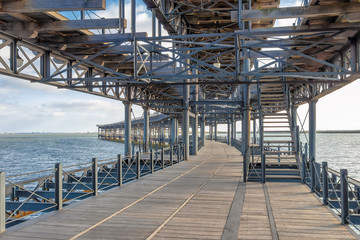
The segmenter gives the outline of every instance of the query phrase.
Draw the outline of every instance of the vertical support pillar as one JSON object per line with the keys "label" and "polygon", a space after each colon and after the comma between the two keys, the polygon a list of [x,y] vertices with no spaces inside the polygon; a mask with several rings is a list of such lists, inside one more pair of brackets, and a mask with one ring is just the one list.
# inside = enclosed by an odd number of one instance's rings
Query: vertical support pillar
{"label": "vertical support pillar", "polygon": [[136,32],[136,0],[131,0],[131,33],[133,37]]}
{"label": "vertical support pillar", "polygon": [[6,219],[6,190],[5,192],[6,185],[5,176],[5,172],[0,172],[0,233],[5,232],[6,228],[6,223],[5,225]]}
{"label": "vertical support pillar", "polygon": [[313,192],[316,184],[315,173],[315,164],[314,164],[316,160],[316,104],[317,100],[311,100],[309,103],[309,155],[310,163],[311,183],[311,188]]}
{"label": "vertical support pillar", "polygon": [[[214,140],[217,141],[217,123],[215,120],[214,131]],[[216,119],[216,114],[215,117]]]}
{"label": "vertical support pillar", "polygon": [[[182,132],[182,136],[184,147],[184,159],[185,161],[189,160],[189,145],[190,147],[189,140],[189,113],[190,109],[189,102],[190,86],[188,84],[184,84],[183,89],[183,113]],[[184,81],[187,82],[189,82],[189,80]]]}
{"label": "vertical support pillar", "polygon": [[173,146],[170,146],[170,164],[172,167],[173,163]]}
{"label": "vertical support pillar", "polygon": [[348,197],[349,195],[348,190],[347,173],[347,169],[342,169],[340,170],[341,190],[341,222],[342,224],[346,224],[348,223],[349,209],[349,201]]}
{"label": "vertical support pillar", "polygon": [[205,140],[205,115],[202,115],[201,119],[200,128],[200,132],[201,138],[204,142]]}
{"label": "vertical support pillar", "polygon": [[177,132],[178,126],[178,120],[175,118],[171,118],[171,124],[170,141],[171,145],[173,145],[177,144],[178,140],[177,138],[178,134],[178,130]]}
{"label": "vertical support pillar", "polygon": [[192,150],[192,155],[197,155],[198,149],[198,118],[199,114],[197,113],[195,113],[195,116],[193,120],[192,129],[192,140],[193,146]]}
{"label": "vertical support pillar", "polygon": [[[250,120],[251,120],[250,116],[251,112],[250,101],[250,85],[248,84],[244,84],[243,87],[243,100],[244,104],[243,109],[243,122],[242,137],[243,159],[243,181],[245,182],[247,181],[248,167],[248,157],[250,153]],[[244,67],[243,71],[245,72],[249,72],[250,70],[250,61],[248,58],[244,59]],[[247,81],[246,77],[242,80]]]}
{"label": "vertical support pillar", "polygon": [[355,72],[358,71],[358,65],[359,61],[358,50],[357,38],[352,38],[350,42],[351,54],[351,71]]}
{"label": "vertical support pillar", "polygon": [[123,177],[122,176],[122,155],[120,154],[118,154],[117,159],[117,174],[118,186],[122,186]]}
{"label": "vertical support pillar", "polygon": [[324,205],[328,205],[328,166],[327,162],[322,162],[322,182],[323,198],[323,203]]}
{"label": "vertical support pillar", "polygon": [[152,174],[154,171],[154,162],[153,155],[153,151],[154,150],[150,149],[150,169]]}
{"label": "vertical support pillar", "polygon": [[256,122],[255,113],[253,116],[253,143],[256,144],[257,143],[256,136]]}
{"label": "vertical support pillar", "polygon": [[150,139],[150,132],[149,113],[149,108],[147,107],[143,107],[144,119],[143,139],[144,147],[144,152],[146,152],[148,148]]}
{"label": "vertical support pillar", "polygon": [[97,158],[93,158],[92,161],[92,184],[93,194],[94,196],[98,195],[98,170],[97,172],[98,163]]}
{"label": "vertical support pillar", "polygon": [[230,116],[228,116],[227,123],[227,144],[230,145],[231,143],[231,131],[230,120]]}
{"label": "vertical support pillar", "polygon": [[55,163],[55,203],[57,204],[56,209],[58,210],[62,210],[63,206],[63,197],[62,192],[63,194],[62,174],[62,165],[61,163],[57,163],[56,165]]}
{"label": "vertical support pillar", "polygon": [[162,148],[161,146],[161,168],[164,169],[165,167],[164,151],[164,150],[163,146]]}
{"label": "vertical support pillar", "polygon": [[136,175],[137,179],[140,179],[141,177],[141,159],[140,152],[137,152],[136,155]]}
{"label": "vertical support pillar", "polygon": [[213,140],[213,126],[211,123],[209,126],[209,139],[212,140]]}
{"label": "vertical support pillar", "polygon": [[234,121],[234,114],[232,114],[230,119],[230,123],[231,131],[230,129],[231,135],[230,134],[231,140],[231,146],[232,144],[233,146],[232,141],[235,137],[234,136],[234,128],[235,130]]}
{"label": "vertical support pillar", "polygon": [[304,153],[302,156],[302,166],[301,170],[302,174],[301,175],[302,179],[302,183],[305,184],[306,182],[306,156]]}
{"label": "vertical support pillar", "polygon": [[125,144],[125,156],[127,156],[131,155],[131,103],[129,102],[124,102],[125,110],[125,138],[124,136]]}

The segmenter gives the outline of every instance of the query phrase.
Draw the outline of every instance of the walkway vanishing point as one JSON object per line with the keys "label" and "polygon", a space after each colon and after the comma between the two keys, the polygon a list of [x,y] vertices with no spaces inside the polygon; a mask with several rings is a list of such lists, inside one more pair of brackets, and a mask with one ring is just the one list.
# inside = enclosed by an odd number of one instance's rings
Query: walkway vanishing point
{"label": "walkway vanishing point", "polygon": [[61,211],[57,211],[27,222],[25,226],[2,234],[0,238],[12,240],[30,239],[181,239],[355,239],[346,226],[341,224],[316,198],[303,184],[296,182],[268,182],[264,184],[257,182],[249,182],[245,183],[241,181],[242,169],[241,155],[236,149],[225,144],[212,141],[206,141],[205,146],[197,156],[191,156],[190,160],[174,166],[118,188],[113,189],[98,196],[68,206]]}

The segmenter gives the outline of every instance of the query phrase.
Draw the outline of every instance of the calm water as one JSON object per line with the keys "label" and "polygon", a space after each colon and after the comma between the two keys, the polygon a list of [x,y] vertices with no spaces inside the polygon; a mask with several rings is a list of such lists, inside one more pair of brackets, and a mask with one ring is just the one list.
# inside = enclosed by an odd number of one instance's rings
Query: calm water
{"label": "calm water", "polygon": [[[109,142],[111,141],[98,140],[96,134],[16,134],[14,135],[0,135],[0,171],[5,171],[8,176],[18,174],[31,172],[53,168],[55,163],[61,162],[65,166],[81,163],[90,162],[93,157],[100,159],[116,158],[117,154],[122,154],[125,146],[121,143]],[[360,180],[360,134],[317,134],[317,161],[328,161],[329,167],[338,170],[341,168],[348,168],[350,176]],[[306,137],[302,136],[303,142]]]}
{"label": "calm water", "polygon": [[121,143],[112,142],[97,139],[97,134],[16,134],[12,135],[0,135],[0,171],[5,171],[8,176],[31,172],[53,168],[56,163],[61,163],[66,166],[82,163],[90,162],[93,157],[97,157],[99,160],[104,159],[115,158],[119,154],[123,153],[125,146]]}

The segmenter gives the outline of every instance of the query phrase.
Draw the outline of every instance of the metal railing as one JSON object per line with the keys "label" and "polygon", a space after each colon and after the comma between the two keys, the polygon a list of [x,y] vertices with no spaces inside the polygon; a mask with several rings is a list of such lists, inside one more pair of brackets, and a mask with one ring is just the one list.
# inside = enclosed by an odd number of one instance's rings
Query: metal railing
{"label": "metal railing", "polygon": [[[91,162],[63,167],[60,163],[56,164],[54,168],[42,171],[5,177],[5,172],[0,172],[0,232],[4,232],[6,228],[26,220],[40,215],[44,212],[56,210],[61,210],[64,206],[68,205],[76,200],[84,199],[90,196],[95,196],[106,190],[140,178],[144,176],[173,165],[179,163],[184,160],[184,149],[182,145],[176,145],[166,148],[162,148],[145,153],[138,152],[134,155],[126,156],[119,155],[115,158],[100,160],[93,158]],[[30,180],[17,181],[25,176]],[[39,177],[40,174],[44,175]]]}
{"label": "metal railing", "polygon": [[359,231],[360,231],[360,182],[352,178],[348,177],[347,169],[341,169],[339,172],[328,167],[328,162],[318,163],[313,159],[308,160],[304,150],[301,159],[300,169],[301,171],[301,179],[303,183],[307,185],[312,192],[319,198],[323,205],[327,205],[338,217],[342,224],[349,224]]}

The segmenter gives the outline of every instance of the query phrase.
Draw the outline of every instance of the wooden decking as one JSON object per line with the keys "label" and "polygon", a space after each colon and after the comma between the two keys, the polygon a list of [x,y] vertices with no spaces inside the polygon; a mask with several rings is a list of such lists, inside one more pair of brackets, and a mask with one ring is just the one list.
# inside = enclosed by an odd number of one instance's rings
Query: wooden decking
{"label": "wooden decking", "polygon": [[98,196],[69,206],[60,212],[55,212],[29,222],[24,226],[15,230],[10,229],[0,236],[3,239],[155,239],[301,239],[353,239],[352,234],[333,217],[304,186],[299,183],[283,183],[272,182],[265,185],[258,183],[241,183],[242,157],[238,151],[224,144],[207,141],[205,146],[200,152],[198,156],[191,157],[191,161],[185,162],[143,178],[136,182],[130,183],[120,188],[113,189]]}

